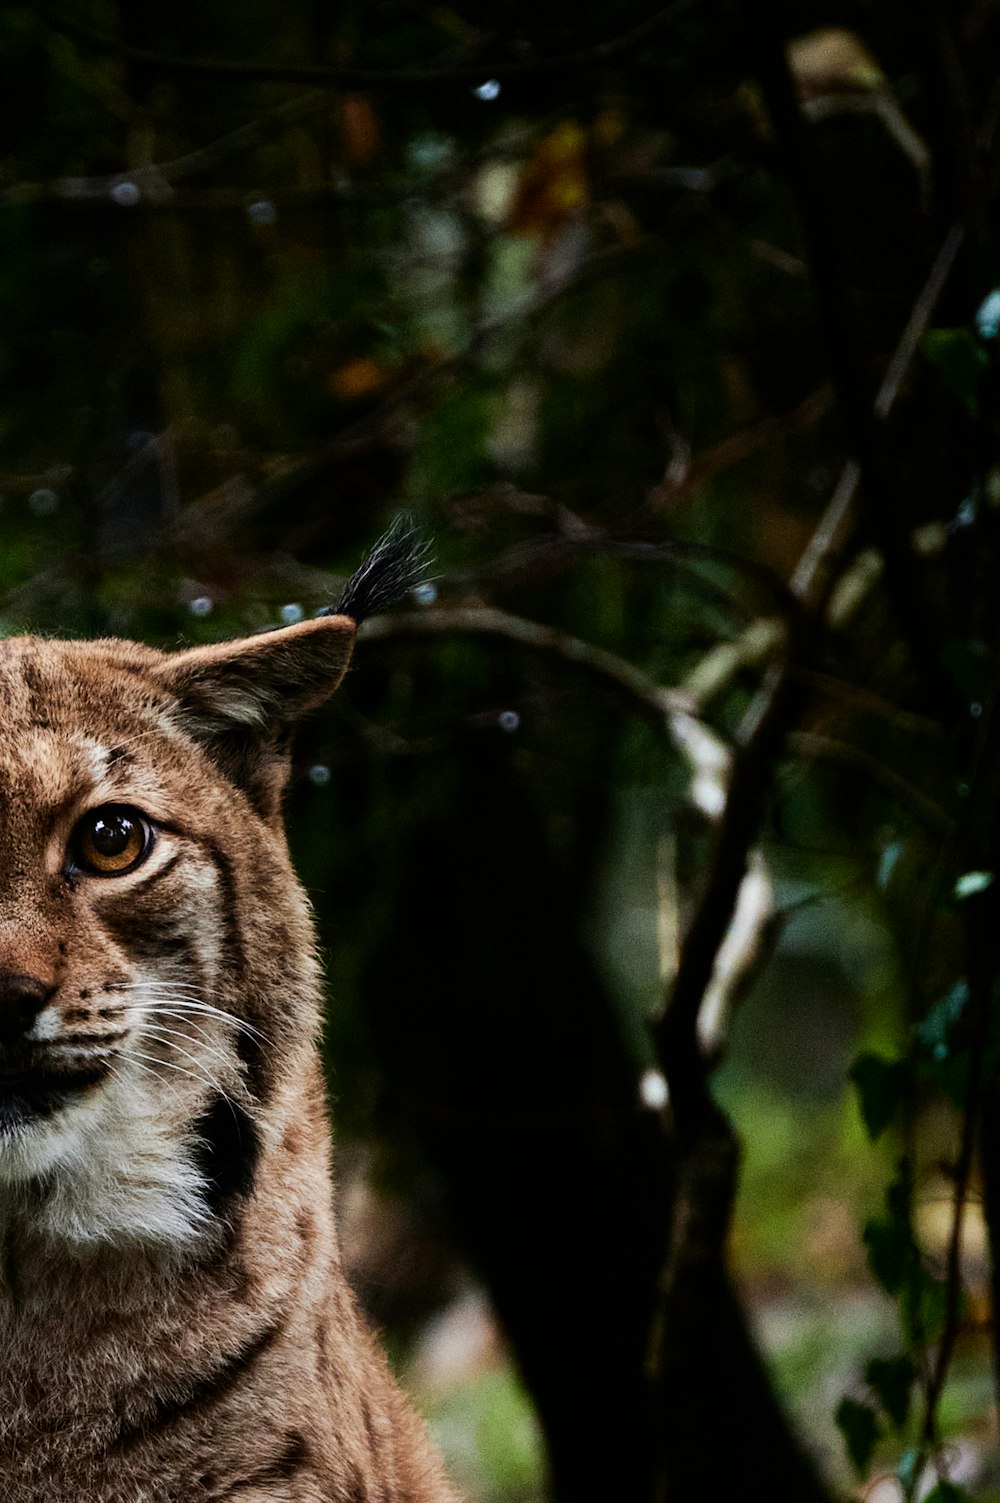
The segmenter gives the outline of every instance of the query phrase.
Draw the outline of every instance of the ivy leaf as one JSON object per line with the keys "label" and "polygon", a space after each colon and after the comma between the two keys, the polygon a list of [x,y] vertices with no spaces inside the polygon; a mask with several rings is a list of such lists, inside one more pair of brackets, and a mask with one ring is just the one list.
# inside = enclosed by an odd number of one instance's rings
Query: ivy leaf
{"label": "ivy leaf", "polygon": [[868,1405],[846,1396],[841,1401],[835,1413],[835,1420],[843,1435],[849,1456],[858,1476],[863,1477],[866,1472],[881,1432],[875,1411]]}
{"label": "ivy leaf", "polygon": [[908,1227],[902,1227],[891,1219],[872,1219],[865,1224],[862,1234],[862,1239],[867,1249],[869,1262],[873,1274],[880,1286],[889,1294],[896,1295],[902,1289],[913,1254],[913,1246]]}
{"label": "ivy leaf", "polygon": [[914,1241],[910,1213],[910,1194],[908,1184],[902,1179],[895,1179],[886,1191],[886,1214],[879,1218],[872,1218],[865,1224],[862,1235],[873,1274],[883,1289],[894,1296],[899,1293],[912,1277],[914,1265],[919,1266],[919,1254]]}
{"label": "ivy leaf", "polygon": [[877,1397],[896,1430],[901,1430],[905,1424],[909,1413],[912,1384],[916,1374],[914,1366],[909,1356],[904,1355],[894,1358],[874,1358],[868,1364],[865,1371],[865,1380]]}
{"label": "ivy leaf", "polygon": [[989,357],[969,330],[961,328],[943,328],[927,331],[922,342],[923,351],[927,359],[938,371],[945,386],[966,408],[972,417],[978,416],[983,381],[989,366]]}
{"label": "ivy leaf", "polygon": [[860,1110],[869,1137],[875,1142],[894,1119],[905,1101],[907,1085],[907,1073],[904,1060],[891,1059],[872,1053],[863,1053],[854,1062],[848,1075],[858,1092]]}
{"label": "ivy leaf", "polygon": [[917,1263],[907,1289],[907,1299],[904,1303],[904,1326],[910,1339],[935,1340],[941,1333],[947,1316],[948,1288],[946,1281],[934,1277],[921,1264]]}
{"label": "ivy leaf", "polygon": [[947,1286],[925,1267],[912,1228],[909,1184],[901,1177],[890,1185],[887,1192],[885,1215],[867,1221],[862,1234],[873,1274],[884,1291],[899,1298],[902,1327],[908,1340],[932,1340],[940,1331],[947,1313]]}

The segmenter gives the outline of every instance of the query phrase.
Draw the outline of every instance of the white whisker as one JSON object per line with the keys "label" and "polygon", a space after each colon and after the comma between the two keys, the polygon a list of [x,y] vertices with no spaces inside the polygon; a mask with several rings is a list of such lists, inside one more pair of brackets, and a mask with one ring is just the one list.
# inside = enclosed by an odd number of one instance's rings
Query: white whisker
{"label": "white whisker", "polygon": [[119,1053],[120,1066],[111,1072],[112,1078],[117,1081],[122,1081],[126,1079],[126,1069],[133,1066],[138,1070],[152,1077],[169,1090],[176,1100],[182,1101],[180,1090],[176,1083],[168,1080],[162,1080],[152,1068],[133,1055],[124,1056]]}
{"label": "white whisker", "polygon": [[153,1065],[164,1067],[181,1073],[201,1086],[208,1085],[228,1101],[227,1093],[206,1073],[197,1073],[185,1066],[134,1050],[129,1050],[127,1057],[131,1059],[144,1060]]}
{"label": "white whisker", "polygon": [[[148,1010],[155,1010],[160,1005],[163,994],[167,994],[165,999],[190,1012],[200,1012],[217,1018],[267,1044],[271,1041],[254,1025],[225,1010],[216,1007],[199,998],[175,995],[178,989],[166,983],[143,984],[115,989],[141,995],[145,992],[149,997]],[[135,1011],[142,1007],[142,1003],[137,1004],[129,1000],[126,1005]]]}
{"label": "white whisker", "polygon": [[[180,1039],[185,1040],[189,1043],[195,1042],[186,1034],[176,1029],[167,1028],[157,1024],[145,1023],[142,1030],[144,1035],[164,1039]],[[205,1052],[225,1065],[232,1066],[234,1060],[218,1048],[210,1048]],[[178,1045],[171,1045],[181,1054],[197,1063],[197,1057],[188,1053]]]}

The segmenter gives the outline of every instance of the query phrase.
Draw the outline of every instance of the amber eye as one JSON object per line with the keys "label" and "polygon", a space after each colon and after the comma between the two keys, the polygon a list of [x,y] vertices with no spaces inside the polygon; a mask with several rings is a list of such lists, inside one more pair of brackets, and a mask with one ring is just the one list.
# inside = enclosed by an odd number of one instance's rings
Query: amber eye
{"label": "amber eye", "polygon": [[90,812],[78,822],[71,840],[72,860],[77,869],[91,875],[112,876],[125,874],[141,863],[153,845],[153,832],[149,822],[138,810],[126,805],[106,805]]}

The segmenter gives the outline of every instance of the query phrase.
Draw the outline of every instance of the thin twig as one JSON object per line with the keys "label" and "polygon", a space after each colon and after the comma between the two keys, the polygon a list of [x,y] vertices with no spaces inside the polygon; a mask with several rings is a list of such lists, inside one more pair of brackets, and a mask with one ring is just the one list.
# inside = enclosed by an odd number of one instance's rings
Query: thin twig
{"label": "thin twig", "polygon": [[[886,590],[906,642],[927,683],[943,704],[952,704],[955,690],[941,665],[930,614],[924,609],[908,538],[893,482],[885,467],[876,430],[877,422],[886,417],[896,397],[893,391],[878,411],[878,397],[872,398],[863,348],[843,272],[845,257],[838,253],[842,237],[814,147],[812,130],[798,100],[788,64],[780,24],[775,14],[766,11],[753,29],[758,74],[796,205],[809,257],[817,319],[857,473],[845,482],[839,499],[845,514],[857,489],[862,483],[866,494],[865,528],[884,560]],[[906,346],[923,317],[920,296],[899,345]],[[952,269],[962,234],[951,249],[952,230],[940,257],[948,263],[940,284]],[[909,353],[892,374],[897,386],[913,357]]]}
{"label": "thin twig", "polygon": [[780,439],[811,429],[828,413],[832,405],[832,391],[827,385],[812,392],[790,411],[770,415],[761,421],[729,435],[718,443],[691,458],[683,475],[672,483],[663,481],[649,492],[647,499],[649,509],[654,511],[677,505],[682,499],[701,488],[714,477],[729,470]]}
{"label": "thin twig", "polygon": [[476,85],[487,79],[524,79],[570,73],[623,58],[668,29],[670,25],[699,4],[701,0],[676,0],[629,31],[583,48],[551,56],[511,60],[489,59],[443,66],[419,66],[405,70],[323,65],[302,65],[184,56],[136,46],[64,15],[45,4],[35,8],[47,25],[89,49],[162,72],[207,76],[224,76],[245,81],[274,81],[334,85],[344,88],[400,91],[423,90],[449,84]]}
{"label": "thin twig", "polygon": [[937,838],[949,838],[955,831],[955,823],[936,802],[878,757],[862,746],[851,744],[815,732],[799,731],[789,735],[789,750],[803,757],[833,761],[856,770],[911,812],[928,833]]}
{"label": "thin twig", "polygon": [[895,403],[918,349],[920,342],[927,330],[933,313],[965,238],[965,228],[960,224],[955,224],[949,230],[927,278],[913,306],[910,317],[887,368],[874,403],[874,416],[881,421],[887,419]]}
{"label": "thin twig", "polygon": [[492,607],[433,609],[376,617],[363,624],[358,635],[360,644],[402,637],[459,636],[501,639],[556,658],[625,695],[644,717],[669,730],[672,716],[694,714],[697,708],[692,697],[663,687],[625,659],[556,629]]}
{"label": "thin twig", "polygon": [[[843,554],[851,523],[850,514],[862,476],[861,466],[853,457],[845,463],[833,495],[790,581],[791,592],[804,603],[829,590],[833,582],[829,567]],[[935,259],[930,272],[917,297],[875,397],[874,414],[879,421],[887,420],[898,398],[963,241],[964,233],[960,225],[950,229]]]}
{"label": "thin twig", "polygon": [[843,680],[826,672],[809,668],[797,668],[793,671],[798,682],[826,697],[846,705],[859,714],[876,716],[894,729],[906,734],[932,738],[940,741],[944,735],[943,726],[933,719],[902,708],[869,688]]}

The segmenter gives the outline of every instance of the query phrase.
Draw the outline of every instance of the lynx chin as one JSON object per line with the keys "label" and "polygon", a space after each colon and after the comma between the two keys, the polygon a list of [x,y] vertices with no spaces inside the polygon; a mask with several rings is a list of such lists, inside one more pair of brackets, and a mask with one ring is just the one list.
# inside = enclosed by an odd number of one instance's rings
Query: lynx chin
{"label": "lynx chin", "polygon": [[332,1202],[327,1113],[316,1045],[322,997],[309,907],[290,865],[280,814],[294,722],[335,690],[349,664],[358,618],[406,585],[413,540],[396,537],[360,570],[339,612],[232,643],[166,653],[123,641],[64,642],[24,638],[0,642],[0,1315],[0,1492],[7,1503],[456,1503],[421,1429],[357,1312],[341,1268]]}

